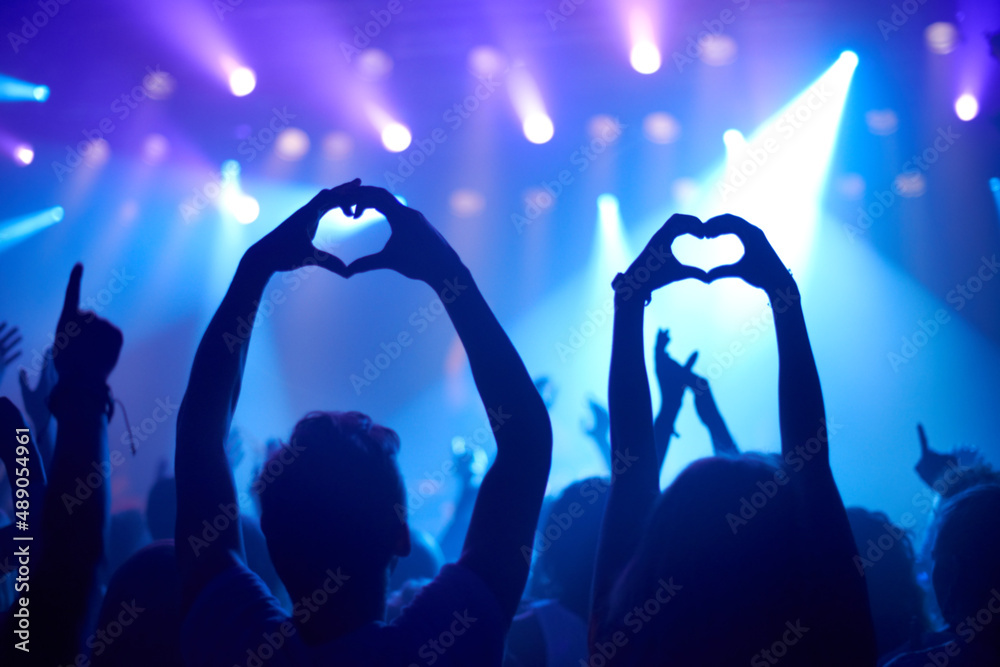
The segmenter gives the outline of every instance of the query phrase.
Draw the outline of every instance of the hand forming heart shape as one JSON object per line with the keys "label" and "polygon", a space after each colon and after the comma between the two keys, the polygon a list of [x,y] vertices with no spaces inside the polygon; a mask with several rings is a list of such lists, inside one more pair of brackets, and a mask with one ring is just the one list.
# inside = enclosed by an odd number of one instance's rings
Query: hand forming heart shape
{"label": "hand forming heart shape", "polygon": [[[675,213],[655,234],[626,272],[615,279],[613,286],[626,300],[636,293],[648,300],[654,290],[673,282],[693,278],[709,284],[718,278],[734,277],[741,278],[750,284],[770,292],[791,285],[792,278],[761,230],[738,216],[727,214],[714,217],[703,223],[697,217]],[[736,262],[706,271],[680,263],[670,250],[675,239],[686,234],[702,239],[716,238],[728,234],[736,236],[744,246],[744,255]]]}

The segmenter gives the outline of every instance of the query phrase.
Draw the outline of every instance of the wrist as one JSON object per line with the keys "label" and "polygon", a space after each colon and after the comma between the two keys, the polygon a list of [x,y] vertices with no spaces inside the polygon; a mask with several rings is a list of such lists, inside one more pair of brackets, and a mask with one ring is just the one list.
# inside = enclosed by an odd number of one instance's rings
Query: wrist
{"label": "wrist", "polygon": [[110,389],[104,379],[96,377],[76,376],[61,377],[53,389],[49,397],[49,409],[52,415],[58,420],[66,417],[107,415],[109,419],[113,411],[113,405]]}
{"label": "wrist", "polygon": [[783,313],[792,308],[798,308],[801,304],[801,296],[796,282],[789,275],[789,279],[782,284],[775,286],[771,286],[765,289],[772,308],[776,313]]}

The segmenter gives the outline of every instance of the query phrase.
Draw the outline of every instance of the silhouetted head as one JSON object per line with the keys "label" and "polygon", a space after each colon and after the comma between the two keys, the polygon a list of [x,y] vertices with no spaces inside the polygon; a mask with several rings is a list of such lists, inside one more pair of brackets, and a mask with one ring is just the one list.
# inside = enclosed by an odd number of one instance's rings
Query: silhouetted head
{"label": "silhouetted head", "polygon": [[180,652],[180,630],[182,619],[180,596],[180,579],[177,568],[173,540],[166,540],[153,543],[137,552],[116,571],[110,582],[102,604],[96,629],[87,644],[92,650],[92,666],[97,667],[180,667],[184,664]]}
{"label": "silhouetted head", "polygon": [[136,509],[130,509],[114,513],[110,518],[109,526],[106,570],[108,578],[131,556],[151,541],[142,512]]}
{"label": "silhouetted head", "polygon": [[547,506],[539,524],[535,548],[538,554],[534,575],[539,578],[537,591],[546,597],[557,599],[566,607],[584,619],[589,618],[589,601],[597,548],[610,482],[602,477],[593,477],[570,484],[554,502]]}
{"label": "silhouetted head", "polygon": [[924,606],[923,591],[916,579],[914,548],[909,534],[902,528],[893,524],[885,514],[857,507],[846,510],[859,556],[855,562],[865,577],[873,620],[875,626],[879,655],[885,655],[930,629]]}
{"label": "silhouetted head", "polygon": [[380,582],[383,592],[389,568],[397,558],[409,554],[410,546],[403,480],[396,460],[400,442],[396,432],[373,423],[369,416],[356,412],[312,412],[296,424],[289,442],[276,451],[263,467],[252,488],[261,498],[261,525],[275,568],[294,600],[313,591],[327,576],[326,571],[340,568],[355,581]]}
{"label": "silhouetted head", "polygon": [[[996,617],[995,611],[1000,603],[1000,485],[984,484],[969,489],[948,500],[939,510],[936,533],[932,549],[934,590],[938,604],[944,618],[952,629],[957,631],[963,622],[969,628],[968,617],[976,618],[985,608],[985,615]],[[985,631],[995,639],[1000,633],[1000,622],[995,621],[985,625]]]}
{"label": "silhouetted head", "polygon": [[177,507],[176,483],[174,477],[161,477],[153,485],[147,497],[146,520],[152,540],[173,539],[175,535],[175,530]]}
{"label": "silhouetted head", "polygon": [[649,518],[638,551],[618,584],[609,618],[624,620],[635,606],[643,607],[653,627],[637,636],[638,658],[648,660],[688,660],[713,656],[702,664],[736,664],[745,662],[784,629],[784,623],[795,620],[807,595],[800,570],[805,549],[800,538],[797,491],[775,457],[746,454],[738,457],[705,458],[689,465],[661,495]]}

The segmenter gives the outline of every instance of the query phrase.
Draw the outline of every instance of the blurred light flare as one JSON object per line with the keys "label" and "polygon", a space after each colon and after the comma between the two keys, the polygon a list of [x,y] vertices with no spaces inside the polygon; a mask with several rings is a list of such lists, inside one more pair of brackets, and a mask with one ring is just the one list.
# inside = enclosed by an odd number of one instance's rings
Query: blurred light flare
{"label": "blurred light flare", "polygon": [[239,66],[229,72],[228,77],[229,86],[232,94],[238,97],[242,97],[250,94],[255,88],[257,82],[255,72],[250,68],[243,66]]}
{"label": "blurred light flare", "polygon": [[39,102],[44,102],[49,98],[50,92],[48,86],[24,81],[6,75],[0,74],[0,102],[16,102],[20,101]]}
{"label": "blurred light flare", "polygon": [[936,22],[927,26],[924,32],[925,41],[929,51],[936,54],[945,55],[952,52],[955,48],[957,44],[959,35],[957,27],[953,24],[948,22]]}
{"label": "blurred light flare", "polygon": [[645,41],[640,41],[633,46],[630,52],[630,63],[634,70],[642,74],[651,74],[656,72],[660,69],[662,62],[660,51],[653,42]]}
{"label": "blurred light flare", "polygon": [[643,130],[646,137],[654,143],[661,144],[670,144],[677,140],[681,131],[679,122],[675,117],[668,113],[664,112],[654,112],[647,115],[643,122]]}
{"label": "blurred light flare", "polygon": [[42,230],[64,220],[65,212],[62,206],[55,206],[38,212],[14,218],[0,222],[0,252],[5,250],[17,244]]}
{"label": "blurred light flare", "polygon": [[275,153],[280,159],[291,162],[300,160],[308,153],[310,146],[310,141],[308,135],[303,130],[294,127],[290,127],[281,131],[277,136],[275,143]]}
{"label": "blurred light flare", "polygon": [[381,139],[384,147],[391,152],[401,152],[407,149],[411,145],[412,137],[410,130],[405,126],[398,122],[390,122],[381,129]]}
{"label": "blurred light flare", "polygon": [[699,57],[701,61],[710,66],[716,67],[720,67],[728,65],[735,61],[737,56],[738,50],[737,44],[733,38],[727,35],[722,34],[718,35],[709,35],[700,41],[701,52]]}
{"label": "blurred light flare", "polygon": [[508,79],[508,91],[516,113],[521,122],[521,126],[525,137],[532,143],[543,144],[549,141],[554,135],[554,125],[548,114],[537,84],[525,67],[521,66],[512,71]]}
{"label": "blurred light flare", "polygon": [[21,145],[16,148],[14,153],[15,161],[21,165],[26,166],[32,163],[35,155],[33,149],[27,145]]}
{"label": "blurred light flare", "polygon": [[957,99],[954,106],[955,112],[958,118],[963,121],[971,121],[978,115],[979,109],[979,103],[975,96],[969,93],[965,93]]}
{"label": "blurred light flare", "polygon": [[525,136],[531,143],[538,144],[543,144],[551,140],[554,135],[554,126],[551,119],[545,114],[541,112],[535,112],[523,120],[522,128]]}

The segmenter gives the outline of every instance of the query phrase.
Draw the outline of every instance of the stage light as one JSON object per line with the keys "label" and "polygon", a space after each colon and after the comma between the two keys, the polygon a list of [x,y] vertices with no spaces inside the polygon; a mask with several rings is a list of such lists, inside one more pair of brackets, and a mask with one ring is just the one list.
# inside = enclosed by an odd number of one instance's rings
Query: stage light
{"label": "stage light", "polygon": [[147,136],[143,144],[142,155],[142,159],[146,164],[153,165],[161,163],[166,157],[169,152],[169,143],[166,137],[160,134],[154,133]]}
{"label": "stage light", "polygon": [[382,79],[392,71],[394,64],[392,58],[383,50],[376,48],[370,48],[361,52],[358,56],[355,62],[356,68],[363,78],[374,80]]}
{"label": "stage light", "polygon": [[686,210],[697,200],[700,190],[697,182],[693,178],[683,177],[675,180],[671,186],[671,194],[675,202],[682,208]]}
{"label": "stage light", "polygon": [[464,218],[472,217],[482,212],[485,207],[485,200],[482,194],[474,190],[466,188],[461,188],[452,192],[449,198],[449,206],[453,215],[457,217]]}
{"label": "stage light", "polygon": [[110,156],[110,145],[104,138],[99,138],[89,142],[82,155],[86,164],[91,167],[97,167],[106,163]]}
{"label": "stage light", "polygon": [[738,49],[735,40],[731,37],[727,35],[709,35],[699,42],[701,49],[700,59],[706,64],[715,67],[719,67],[731,64],[736,58]]}
{"label": "stage light", "polygon": [[0,252],[26,239],[36,233],[63,220],[65,216],[65,210],[60,206],[56,206],[35,213],[0,222]]}
{"label": "stage light", "polygon": [[860,174],[853,173],[843,175],[837,179],[837,190],[846,200],[856,201],[860,200],[864,195],[866,188],[866,184],[864,179]]}
{"label": "stage light", "polygon": [[226,185],[221,198],[221,202],[224,209],[230,214],[241,224],[249,224],[253,222],[258,218],[260,210],[259,204],[255,198],[244,193],[236,186]]}
{"label": "stage light", "polygon": [[0,101],[22,101],[45,102],[48,98],[50,92],[48,86],[26,82],[15,78],[0,74]]}
{"label": "stage light", "polygon": [[223,162],[220,170],[224,181],[238,183],[238,179],[241,169],[239,162],[233,159],[230,159]]}
{"label": "stage light", "polygon": [[616,137],[620,135],[622,130],[621,123],[616,119],[608,115],[600,114],[592,117],[588,123],[588,134],[593,139],[597,139],[606,140],[610,137]]}
{"label": "stage light", "polygon": [[659,70],[661,65],[661,55],[658,48],[652,42],[642,41],[635,44],[632,48],[630,54],[630,62],[633,68],[638,72],[642,74],[652,74]]}
{"label": "stage light", "polygon": [[960,96],[956,101],[954,107],[956,115],[960,120],[967,121],[971,121],[978,115],[979,107],[978,100],[971,94],[967,93]]}
{"label": "stage light", "polygon": [[158,100],[165,100],[171,96],[176,86],[176,81],[173,76],[166,72],[161,71],[158,69],[154,71],[150,70],[146,77],[143,80],[143,86],[147,94],[151,99]]}
{"label": "stage light", "polygon": [[550,118],[544,113],[540,112],[536,112],[525,118],[523,122],[522,127],[525,137],[531,142],[535,144],[543,144],[551,140],[554,134],[554,127]]}
{"label": "stage light", "polygon": [[34,151],[29,145],[20,145],[15,150],[14,155],[16,162],[23,166],[31,164],[34,158]]}
{"label": "stage light", "polygon": [[674,116],[664,112],[654,112],[647,115],[643,122],[643,130],[645,135],[650,141],[660,144],[668,144],[676,141],[680,134],[680,124]]}
{"label": "stage light", "polygon": [[924,32],[925,39],[927,47],[932,53],[943,55],[950,53],[954,50],[958,41],[958,30],[954,24],[947,22],[936,22],[927,26]]}
{"label": "stage light", "polygon": [[503,54],[495,48],[488,46],[478,46],[471,50],[468,57],[468,67],[471,72],[477,76],[486,77],[493,75],[498,75],[507,69],[507,61]]}
{"label": "stage light", "polygon": [[238,67],[229,72],[229,84],[231,91],[235,96],[242,97],[251,93],[256,88],[256,75],[252,69],[245,67]]}
{"label": "stage light", "polygon": [[381,129],[381,139],[385,148],[391,152],[401,152],[405,150],[410,146],[412,139],[410,131],[403,125],[397,122],[391,122]]}
{"label": "stage light", "polygon": [[276,138],[275,147],[275,153],[281,159],[288,161],[297,161],[304,157],[308,151],[310,146],[310,141],[308,135],[302,130],[298,128],[290,127],[281,131]]}
{"label": "stage light", "polygon": [[919,172],[906,172],[895,176],[893,189],[904,197],[913,198],[922,196],[926,190],[926,178]]}
{"label": "stage light", "polygon": [[844,50],[838,59],[838,63],[844,65],[852,71],[859,65],[859,58],[855,52],[848,50]]}
{"label": "stage light", "polygon": [[508,91],[516,113],[521,123],[523,133],[530,142],[537,144],[543,144],[549,141],[554,134],[554,127],[552,121],[548,115],[537,84],[525,66],[518,66],[509,73],[508,80]]}
{"label": "stage light", "polygon": [[342,160],[349,156],[353,150],[353,140],[347,133],[337,131],[327,134],[323,141],[323,153],[327,159],[336,160]]}
{"label": "stage light", "polygon": [[871,110],[865,113],[865,120],[869,130],[873,134],[879,136],[887,136],[892,134],[897,130],[898,124],[898,118],[895,112],[890,109],[884,109],[880,110]]}
{"label": "stage light", "polygon": [[723,134],[723,141],[729,151],[735,151],[746,147],[746,140],[743,134],[739,130],[733,129],[728,129]]}
{"label": "stage light", "polygon": [[1000,178],[992,177],[989,181],[990,188],[992,192],[996,193],[1000,193]]}

